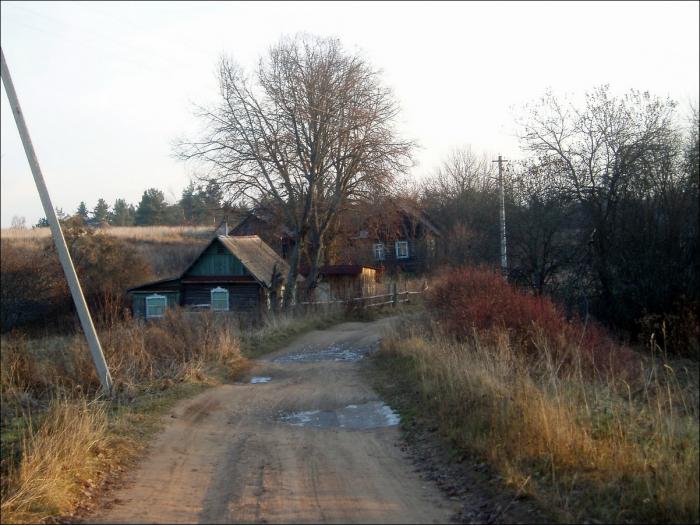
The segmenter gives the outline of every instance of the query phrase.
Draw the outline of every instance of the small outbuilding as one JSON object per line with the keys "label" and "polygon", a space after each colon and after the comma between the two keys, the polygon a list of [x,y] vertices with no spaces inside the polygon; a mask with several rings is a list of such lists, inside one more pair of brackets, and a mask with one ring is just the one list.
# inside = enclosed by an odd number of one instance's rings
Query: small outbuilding
{"label": "small outbuilding", "polygon": [[135,317],[158,318],[164,315],[166,309],[180,306],[192,310],[228,311],[254,314],[268,308],[281,299],[284,289],[284,280],[289,269],[289,265],[256,235],[240,236],[217,235],[202,251],[192,263],[179,277],[152,282],[127,290],[132,296],[132,310]]}
{"label": "small outbuilding", "polygon": [[319,270],[320,283],[317,287],[317,294],[320,300],[344,300],[361,297],[376,296],[380,273],[376,267],[354,264],[340,265],[323,266]]}

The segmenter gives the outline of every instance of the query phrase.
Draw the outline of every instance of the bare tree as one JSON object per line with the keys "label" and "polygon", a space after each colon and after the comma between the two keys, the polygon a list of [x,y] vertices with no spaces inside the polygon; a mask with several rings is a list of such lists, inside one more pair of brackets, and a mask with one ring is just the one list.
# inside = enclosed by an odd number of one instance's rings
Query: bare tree
{"label": "bare tree", "polygon": [[281,40],[259,63],[254,83],[229,59],[222,59],[219,67],[220,103],[211,109],[200,108],[199,116],[208,124],[202,139],[196,142],[181,142],[177,148],[182,159],[201,159],[211,166],[210,178],[220,184],[232,201],[255,206],[272,202],[283,211],[286,222],[296,241],[290,256],[290,270],[286,280],[283,304],[288,305],[294,298],[300,256],[307,241],[311,262],[308,288],[313,288],[328,229],[349,201],[386,189],[394,177],[409,167],[412,142],[398,140],[392,123],[399,109],[390,91],[381,85],[379,72],[371,68],[363,58],[346,53],[338,40],[304,36]]}
{"label": "bare tree", "polygon": [[445,238],[449,238],[449,242],[445,243],[439,258],[450,264],[497,262],[499,244],[498,217],[499,204],[497,180],[493,163],[485,154],[478,155],[468,146],[452,149],[438,169],[423,182],[421,190],[422,202],[433,218],[444,228]]}
{"label": "bare tree", "polygon": [[581,239],[589,245],[589,269],[595,277],[599,315],[611,322],[621,322],[631,327],[644,312],[667,308],[697,277],[692,270],[692,247],[698,240],[690,217],[697,208],[697,198],[686,186],[682,158],[682,136],[676,123],[675,102],[632,90],[623,97],[613,96],[605,85],[587,94],[582,107],[559,99],[550,93],[531,106],[522,122],[521,136],[524,147],[552,167],[549,184],[551,188],[571,197],[577,205],[580,216]]}
{"label": "bare tree", "polygon": [[495,172],[492,161],[484,153],[480,156],[473,152],[470,145],[457,148],[452,148],[443,162],[433,175],[425,182],[423,190],[428,193],[432,192],[447,198],[454,198],[469,192],[494,190],[496,186]]}
{"label": "bare tree", "polygon": [[26,218],[23,216],[18,216],[16,215],[12,217],[11,224],[11,229],[20,230],[26,229],[27,228],[26,223]]}
{"label": "bare tree", "polygon": [[579,277],[574,266],[583,256],[586,245],[579,243],[575,221],[576,206],[569,194],[560,190],[552,181],[557,177],[560,167],[558,163],[552,164],[543,159],[528,159],[517,164],[511,171],[509,193],[513,201],[507,212],[510,218],[509,237],[509,247],[511,255],[511,267],[510,276],[516,281],[527,285],[538,293],[555,292],[562,281],[572,287],[572,281]]}

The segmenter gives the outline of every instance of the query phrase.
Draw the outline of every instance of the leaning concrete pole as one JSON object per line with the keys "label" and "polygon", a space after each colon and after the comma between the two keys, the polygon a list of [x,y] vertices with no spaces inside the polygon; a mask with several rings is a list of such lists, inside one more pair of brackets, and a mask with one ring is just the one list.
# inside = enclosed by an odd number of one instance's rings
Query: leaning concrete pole
{"label": "leaning concrete pole", "polygon": [[28,131],[3,53],[0,47],[1,63],[1,76],[24,148],[41,200],[48,221],[51,229],[53,239],[78,313],[82,328],[86,337],[100,382],[105,393],[110,396],[112,385],[112,380],[79,282],[57,217],[50,198]]}

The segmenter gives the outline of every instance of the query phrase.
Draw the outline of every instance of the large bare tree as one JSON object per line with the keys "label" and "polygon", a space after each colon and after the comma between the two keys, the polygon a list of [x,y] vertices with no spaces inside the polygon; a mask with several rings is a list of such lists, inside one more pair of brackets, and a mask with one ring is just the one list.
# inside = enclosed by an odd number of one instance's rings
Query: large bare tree
{"label": "large bare tree", "polygon": [[296,241],[290,257],[290,270],[286,278],[284,304],[291,304],[295,295],[300,256],[306,243],[311,261],[311,271],[307,280],[308,288],[313,288],[329,228],[349,202],[386,189],[395,177],[410,167],[412,142],[399,139],[394,126],[398,106],[390,90],[382,85],[380,72],[372,68],[364,58],[346,52],[338,40],[303,35],[292,38],[284,38],[260,61],[253,81],[230,59],[221,58],[219,72],[220,102],[211,108],[200,108],[199,115],[207,125],[199,141],[181,141],[177,151],[183,159],[199,159],[211,167],[208,177],[221,185],[232,201],[255,206],[271,202],[282,211],[288,227]]}

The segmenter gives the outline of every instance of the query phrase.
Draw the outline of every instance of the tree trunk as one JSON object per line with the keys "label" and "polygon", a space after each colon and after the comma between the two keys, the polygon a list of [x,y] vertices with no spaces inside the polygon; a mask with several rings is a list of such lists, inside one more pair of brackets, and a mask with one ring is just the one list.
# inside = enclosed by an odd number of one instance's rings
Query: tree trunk
{"label": "tree trunk", "polygon": [[294,245],[289,261],[289,271],[287,275],[283,298],[283,305],[285,309],[294,304],[296,295],[296,288],[298,273],[299,275],[298,269],[301,250],[303,243],[303,239],[298,238]]}
{"label": "tree trunk", "polygon": [[308,295],[312,294],[317,285],[318,278],[318,274],[320,267],[321,258],[323,250],[323,240],[322,236],[320,236],[311,240],[311,251],[310,256],[311,262],[310,271],[306,279],[306,286],[305,288]]}

